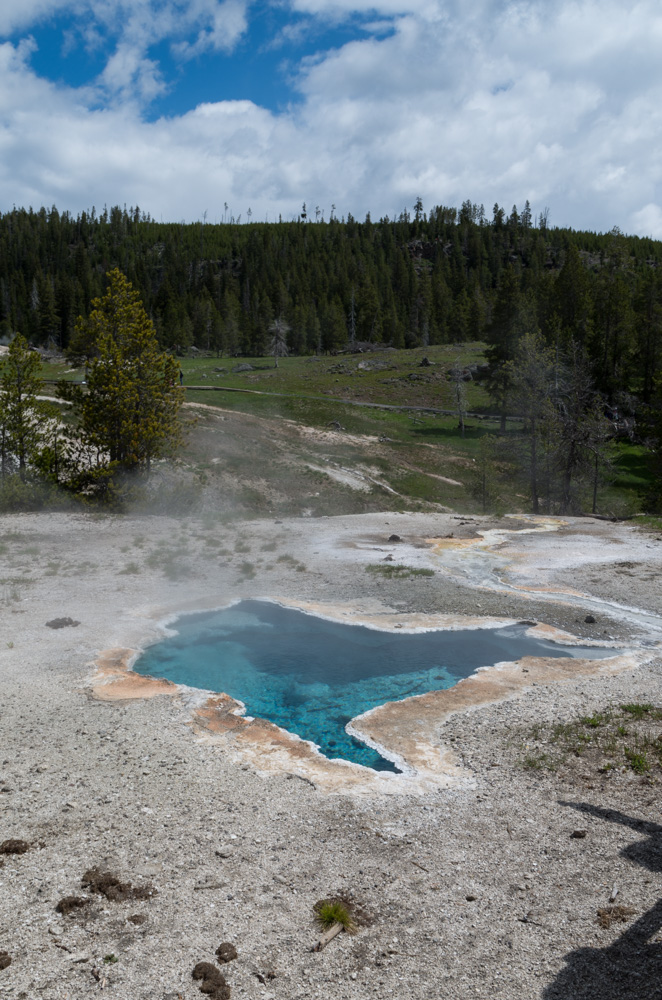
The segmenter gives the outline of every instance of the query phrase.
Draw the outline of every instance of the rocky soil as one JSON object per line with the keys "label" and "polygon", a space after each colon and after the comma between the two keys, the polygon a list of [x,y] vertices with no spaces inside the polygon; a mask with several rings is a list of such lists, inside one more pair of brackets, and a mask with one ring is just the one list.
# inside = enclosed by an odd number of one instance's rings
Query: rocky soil
{"label": "rocky soil", "polygon": [[[424,795],[328,795],[288,772],[266,777],[229,742],[213,746],[192,732],[190,700],[165,696],[121,703],[99,702],[91,693],[92,660],[103,650],[118,646],[138,648],[161,634],[158,622],[174,611],[216,606],[241,596],[324,602],[340,615],[414,612],[524,619],[550,623],[586,638],[656,643],[662,626],[661,543],[630,528],[582,519],[529,534],[540,522],[387,513],[335,518],[223,523],[213,519],[122,518],[76,515],[18,515],[4,518],[0,531],[0,693],[0,997],[71,1000],[103,994],[121,1000],[194,1000],[205,986],[227,996],[219,980],[191,976],[198,962],[215,963],[235,997],[296,1000],[429,997],[552,1000],[651,1000],[662,997],[662,832],[658,772],[604,771],[585,759],[551,771],[523,767],[532,726],[565,722],[624,703],[662,704],[662,660],[610,677],[531,687],[516,698],[454,716],[439,729],[439,741],[451,745],[472,781]],[[314,903],[342,892],[366,915],[355,934],[342,933],[317,954]],[[434,569],[433,577],[383,578],[364,569],[391,556],[404,565]],[[467,545],[479,529],[506,532],[481,549]],[[235,945],[238,956],[220,967],[215,953],[222,942]],[[444,549],[427,542],[451,535]],[[45,623],[68,618],[73,621],[55,629]]]}

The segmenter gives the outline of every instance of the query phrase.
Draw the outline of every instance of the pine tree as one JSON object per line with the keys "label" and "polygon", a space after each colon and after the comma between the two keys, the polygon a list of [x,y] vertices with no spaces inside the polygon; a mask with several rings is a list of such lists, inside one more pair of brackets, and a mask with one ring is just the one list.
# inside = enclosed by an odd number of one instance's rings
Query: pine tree
{"label": "pine tree", "polygon": [[181,439],[179,412],[184,397],[178,383],[178,365],[175,359],[159,350],[154,328],[130,282],[116,269],[108,273],[108,288],[104,297],[93,301],[93,309],[87,321],[79,320],[79,327],[96,346],[97,354],[90,363],[86,393],[78,387],[62,391],[74,402],[80,418],[80,434],[87,445],[98,452],[100,467],[113,467],[122,471],[148,475],[152,459],[174,452]]}
{"label": "pine tree", "polygon": [[3,481],[17,468],[21,481],[25,482],[29,465],[36,457],[43,441],[45,406],[38,398],[43,386],[41,376],[41,360],[38,354],[30,349],[24,337],[17,334],[12,341],[0,372],[0,471]]}

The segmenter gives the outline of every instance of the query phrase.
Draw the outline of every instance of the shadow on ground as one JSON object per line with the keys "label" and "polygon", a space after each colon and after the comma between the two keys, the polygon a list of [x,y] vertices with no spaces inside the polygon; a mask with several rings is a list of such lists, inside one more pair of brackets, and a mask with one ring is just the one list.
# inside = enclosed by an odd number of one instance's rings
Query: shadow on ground
{"label": "shadow on ground", "polygon": [[[632,924],[608,948],[582,948],[566,955],[566,966],[543,994],[543,1000],[662,1000],[662,942],[652,940],[662,927],[662,900]],[[621,824],[648,835],[648,839],[635,842],[620,853],[629,860],[657,874],[662,873],[662,826],[634,818],[615,810],[605,809],[585,803],[561,802],[561,804],[608,821]]]}

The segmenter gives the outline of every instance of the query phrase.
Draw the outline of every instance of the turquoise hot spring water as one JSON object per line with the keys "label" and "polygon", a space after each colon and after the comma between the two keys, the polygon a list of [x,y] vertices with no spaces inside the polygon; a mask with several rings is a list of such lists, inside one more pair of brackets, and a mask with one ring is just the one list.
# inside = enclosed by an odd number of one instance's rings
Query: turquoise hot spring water
{"label": "turquoise hot spring water", "polygon": [[174,626],[177,633],[147,648],[135,665],[135,671],[201,689],[226,693],[245,704],[247,715],[267,719],[313,743],[329,758],[341,758],[378,770],[398,771],[393,763],[346,732],[346,725],[352,718],[383,703],[453,686],[478,668],[527,656],[600,658],[616,655],[618,650],[594,647],[569,647],[525,636],[527,624],[491,629],[392,633],[358,625],[333,622],[267,601],[248,600],[222,610],[182,616]]}

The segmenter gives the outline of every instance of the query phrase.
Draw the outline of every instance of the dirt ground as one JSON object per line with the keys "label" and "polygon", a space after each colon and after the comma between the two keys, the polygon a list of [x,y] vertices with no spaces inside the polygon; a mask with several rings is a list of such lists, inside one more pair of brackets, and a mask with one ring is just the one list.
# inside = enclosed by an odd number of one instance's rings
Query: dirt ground
{"label": "dirt ground", "polygon": [[[45,514],[4,516],[0,530],[0,684],[0,997],[71,1000],[104,994],[123,1000],[194,1000],[207,980],[191,978],[196,963],[213,961],[220,942],[233,943],[239,955],[221,969],[234,997],[299,1000],[379,998],[529,1000],[653,1000],[662,997],[662,830],[658,768],[604,767],[602,756],[571,754],[552,767],[538,766],[554,728],[626,705],[662,706],[660,538],[626,526],[584,519],[478,518],[439,512],[400,514],[390,511],[331,517],[299,517],[227,522],[214,518]],[[220,606],[242,597],[266,597],[342,619],[382,623],[384,628],[527,620],[632,653],[611,673],[569,672],[560,679],[522,664],[519,685],[495,690],[490,700],[428,719],[427,746],[441,763],[423,785],[395,778],[388,794],[369,784],[342,780],[355,766],[334,764],[334,782],[318,781],[273,745],[243,742],[234,731],[212,734],[194,720],[209,694],[181,689],[108,700],[100,697],[97,663],[105,650],[138,650],[163,635],[160,623],[177,612]],[[310,951],[319,935],[313,915],[317,900],[341,893],[354,899],[368,917],[354,934],[341,933],[320,953]],[[403,578],[366,571],[366,566],[393,562],[434,573]],[[650,722],[651,741],[662,724]]]}

